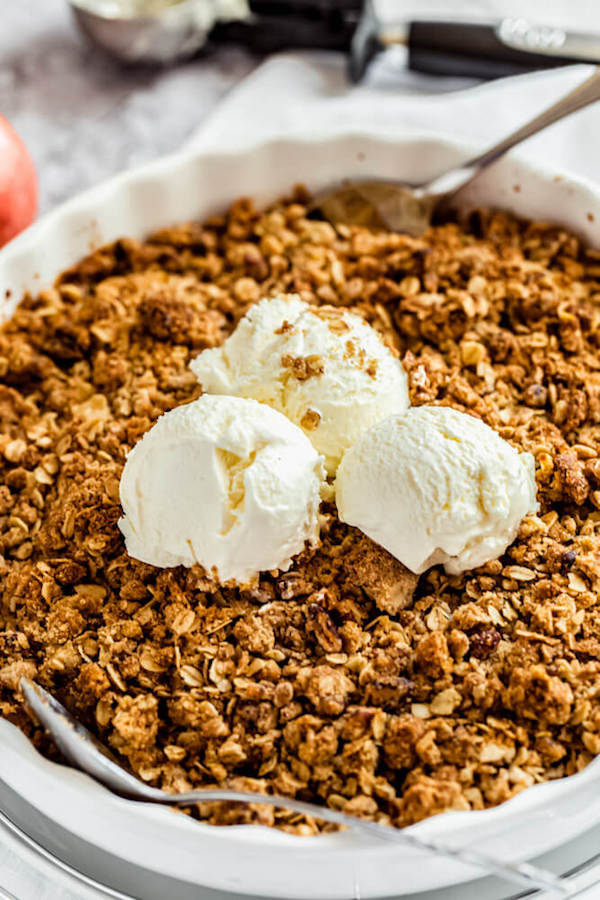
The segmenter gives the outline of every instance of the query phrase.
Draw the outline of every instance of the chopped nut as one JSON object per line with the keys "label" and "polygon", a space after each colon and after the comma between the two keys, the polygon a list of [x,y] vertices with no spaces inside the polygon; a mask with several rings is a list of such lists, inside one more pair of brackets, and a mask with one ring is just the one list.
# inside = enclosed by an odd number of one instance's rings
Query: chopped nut
{"label": "chopped nut", "polygon": [[476,341],[464,341],[460,346],[462,360],[464,365],[469,366],[476,365],[485,359],[487,355],[484,345]]}
{"label": "chopped nut", "polygon": [[483,745],[480,756],[480,762],[485,764],[488,763],[495,763],[507,761],[507,753],[510,758],[510,749],[492,742],[488,742]]}
{"label": "chopped nut", "polygon": [[3,452],[6,460],[12,463],[16,463],[20,462],[24,455],[28,445],[21,439],[16,439],[9,442],[5,447]]}
{"label": "chopped nut", "polygon": [[324,371],[324,364],[321,358],[317,355],[310,355],[306,357],[293,357],[288,354],[281,357],[281,364],[284,368],[288,368],[296,379],[300,381],[305,381],[312,377],[321,375]]}
{"label": "chopped nut", "polygon": [[165,755],[169,761],[174,762],[180,762],[184,760],[187,756],[187,752],[185,748],[180,746],[174,745],[166,745],[164,748]]}
{"label": "chopped nut", "polygon": [[517,581],[533,581],[537,578],[535,571],[522,566],[516,566],[508,566],[504,568],[503,573],[505,577],[513,579]]}
{"label": "chopped nut", "polygon": [[309,431],[315,430],[319,425],[321,418],[320,414],[316,411],[309,408],[304,414],[300,421],[301,427]]}
{"label": "chopped nut", "polygon": [[462,698],[460,693],[453,688],[449,688],[436,695],[432,700],[429,706],[430,712],[433,715],[447,716],[451,714],[456,707],[460,705]]}
{"label": "chopped nut", "polygon": [[583,580],[576,574],[572,572],[568,574],[568,581],[570,589],[576,592],[582,592],[588,590],[587,586]]}

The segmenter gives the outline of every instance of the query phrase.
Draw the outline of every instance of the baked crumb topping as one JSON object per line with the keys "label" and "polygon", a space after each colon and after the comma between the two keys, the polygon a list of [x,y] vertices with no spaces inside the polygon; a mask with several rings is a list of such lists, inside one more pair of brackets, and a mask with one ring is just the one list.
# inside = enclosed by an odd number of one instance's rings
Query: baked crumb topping
{"label": "baked crumb topping", "polygon": [[309,431],[314,431],[318,426],[322,416],[315,410],[308,408],[300,421],[301,427]]}
{"label": "baked crumb topping", "polygon": [[[17,687],[20,675],[34,676],[112,747],[141,779],[174,791],[215,784],[290,794],[400,827],[444,810],[490,808],[532,784],[578,772],[600,751],[600,538],[600,255],[560,228],[483,211],[466,222],[435,225],[419,238],[333,226],[307,218],[303,191],[261,213],[242,199],[223,217],[160,231],[143,243],[126,239],[99,250],[60,277],[55,287],[25,301],[0,332],[0,551],[0,713],[23,729],[50,756],[56,753],[23,709]],[[412,402],[450,405],[480,417],[512,444],[535,455],[540,514],[527,517],[505,557],[455,577],[435,568],[418,579],[358,531],[339,523],[333,506],[325,504],[321,547],[304,553],[287,573],[265,573],[252,591],[221,588],[200,568],[160,570],[128,558],[119,531],[119,480],[126,453],[163,412],[197,397],[200,390],[187,364],[200,350],[221,343],[254,301],[283,292],[297,292],[307,302],[354,309],[399,353],[409,375]],[[191,812],[212,824],[262,823],[305,835],[329,826],[269,807],[205,803]],[[316,361],[290,360],[296,378],[317,375]]]}
{"label": "baked crumb topping", "polygon": [[291,370],[293,377],[300,381],[308,380],[309,378],[321,375],[324,371],[324,365],[320,356],[316,354],[311,354],[305,357],[300,356],[294,357],[289,354],[284,354],[281,358],[281,365],[285,368]]}

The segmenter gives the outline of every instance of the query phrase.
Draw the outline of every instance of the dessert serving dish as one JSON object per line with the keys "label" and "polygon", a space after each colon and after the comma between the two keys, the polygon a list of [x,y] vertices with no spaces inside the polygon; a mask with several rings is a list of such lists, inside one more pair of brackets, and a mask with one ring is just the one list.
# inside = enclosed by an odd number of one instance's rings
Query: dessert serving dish
{"label": "dessert serving dish", "polygon": [[[186,881],[211,888],[272,897],[382,897],[446,886],[481,874],[454,861],[436,860],[434,865],[423,865],[423,857],[394,846],[383,846],[348,833],[317,833],[312,823],[276,822],[287,827],[288,834],[263,825],[259,814],[253,818],[218,818],[207,812],[203,817],[220,823],[235,822],[227,827],[216,827],[170,810],[156,809],[114,797],[82,775],[42,757],[14,726],[3,720],[0,724],[0,777],[13,795],[22,797],[27,810],[33,808],[71,834],[129,862]],[[132,259],[131,245],[118,245],[103,258],[101,253],[88,269],[76,267],[77,261],[97,248],[121,237],[141,239],[160,229],[160,237],[154,238],[155,244],[176,247],[175,255],[199,237],[174,227],[190,221],[201,222],[224,213],[239,197],[251,197],[257,210],[285,195],[289,196],[293,185],[302,182],[312,193],[330,187],[344,179],[385,178],[421,183],[469,157],[472,148],[429,138],[392,142],[359,135],[346,135],[333,138],[269,142],[236,152],[214,155],[206,153],[182,154],[119,177],[71,201],[18,238],[0,254],[0,285],[4,320],[10,318],[24,293],[36,294],[51,285],[62,270],[70,270],[71,278],[62,276],[72,301],[77,304],[77,284],[103,277],[102,272],[121,275],[122,257]],[[497,737],[508,727],[489,718],[483,731],[493,736],[481,745],[482,758],[473,762],[489,795],[483,804],[480,789],[474,785],[450,799],[436,793],[436,784],[423,775],[411,807],[404,799],[395,822],[409,825],[417,834],[446,839],[448,844],[475,849],[505,860],[530,859],[576,836],[600,819],[600,804],[590,787],[600,775],[597,761],[592,761],[597,741],[594,729],[585,732],[584,745],[563,772],[559,767],[553,775],[549,759],[560,760],[566,751],[557,744],[561,726],[578,718],[573,695],[563,679],[569,674],[559,667],[549,674],[536,671],[526,650],[522,660],[514,663],[521,673],[511,680],[506,702],[518,717],[518,705],[548,714],[546,731],[540,730],[539,772],[523,754],[515,759]],[[584,245],[597,248],[600,195],[591,185],[528,164],[511,155],[493,167],[465,191],[461,199],[461,214],[471,230],[468,241],[478,245],[477,259],[469,258],[467,249],[461,258],[463,266],[480,266],[480,271],[494,271],[489,251],[494,241],[499,246],[505,243],[508,272],[515,245],[521,247],[529,260],[517,271],[524,287],[521,296],[515,280],[506,290],[514,292],[515,303],[525,301],[527,279],[551,277],[541,271],[544,265],[550,266],[555,255],[560,258],[561,276],[555,290],[567,290],[568,282],[584,278],[585,268],[577,259],[574,236],[533,224],[531,233],[520,230],[514,218],[468,218],[468,209],[490,208],[504,210],[528,220],[553,223],[580,237]],[[313,629],[327,654],[327,666],[323,665],[303,695],[321,715],[335,719],[346,707],[326,691],[340,683],[347,694],[350,690],[346,676],[336,682],[335,667],[347,664],[349,657],[332,621],[319,606],[312,605]],[[416,685],[395,673],[393,682],[375,681],[367,694],[375,705],[392,712],[392,718],[399,719],[396,699],[388,697],[389,691],[418,691],[408,705],[411,720],[450,716],[461,699],[459,692],[445,682],[431,703],[423,704],[418,692],[424,688],[418,680]],[[493,627],[484,627],[484,621],[461,622],[450,641],[454,658],[488,659],[501,641],[502,615],[494,611]],[[582,502],[576,498],[592,489],[575,477],[596,454],[583,435],[578,457],[565,455],[562,461],[564,479],[554,487],[559,502]],[[463,232],[445,232],[441,229],[432,250],[408,238],[397,246],[398,282],[403,264],[409,265],[412,255],[443,257],[453,245],[457,253],[465,249],[460,243]],[[512,556],[506,565],[482,571],[481,583],[489,590],[497,583],[493,580],[504,570],[503,592],[520,591],[520,583],[541,579],[527,564],[531,560]],[[375,807],[367,797],[371,790],[396,793],[387,768],[378,770],[374,782],[375,766],[366,760],[370,775],[352,790],[357,804],[347,810],[373,816]],[[435,304],[437,277],[434,271],[420,301],[413,301],[416,279],[405,276],[401,290],[406,296],[407,328],[411,317],[427,316],[425,306]],[[160,304],[155,299],[146,303],[144,315],[150,332],[163,341],[175,326],[163,297]],[[144,765],[136,752],[145,746],[129,740],[132,732],[126,704],[119,712],[119,741],[114,746],[125,750],[133,767],[144,773]],[[476,368],[478,378],[491,377],[490,369],[476,367],[485,361],[485,349],[474,334],[464,343],[460,334],[462,364]],[[540,569],[557,573],[569,590],[591,596],[588,585],[579,574],[568,574],[577,554],[565,552],[555,569]],[[567,304],[559,304],[558,327],[565,353],[577,354],[577,335],[573,333],[574,316]],[[537,628],[522,632],[523,641],[539,641],[551,648],[563,639],[552,635],[553,622],[546,617]],[[420,666],[435,681],[441,645],[436,638],[422,646]],[[227,766],[240,764],[244,750],[232,741],[209,772],[227,774]],[[241,278],[234,289],[241,305],[259,300],[255,280]],[[419,746],[419,759],[441,778],[439,750],[433,744]],[[424,608],[430,633],[435,635],[437,626],[447,614],[432,595],[429,607]],[[556,619],[565,618],[567,632],[572,620],[575,635],[580,623],[573,601],[563,600],[566,609],[553,612]],[[364,273],[376,267],[377,245],[363,239]],[[506,756],[507,764],[502,776],[506,784],[494,800],[492,785],[497,765]],[[493,302],[481,275],[473,274],[469,289],[476,299],[484,294]],[[249,629],[241,626],[235,636],[255,654],[261,653]],[[180,747],[170,744],[164,750],[174,763],[185,757],[185,739]],[[232,235],[245,217],[254,215],[243,204],[231,220]],[[201,686],[199,670],[185,665],[187,682],[193,689]],[[101,595],[84,583],[80,594],[92,608]],[[287,217],[301,216],[301,194],[296,201],[289,200],[284,208]],[[315,223],[313,245],[329,241],[331,232]],[[104,416],[104,408],[86,405],[84,396],[79,408],[87,417]],[[477,311],[469,312],[468,292],[454,291],[456,302],[466,304],[466,317],[477,318]],[[589,271],[588,284],[596,280],[596,258],[592,252],[584,259]],[[242,263],[259,272],[262,264],[245,248]],[[543,282],[542,305],[555,303],[552,284]],[[270,239],[267,226],[266,244],[276,258],[281,242],[275,232]],[[579,648],[584,663],[594,659],[594,648],[590,642]],[[302,779],[307,757],[304,750],[294,768],[295,777]],[[421,374],[412,372],[412,389],[428,390]],[[188,723],[188,709],[182,705],[175,710],[174,720]],[[529,393],[533,410],[546,403],[545,395]],[[464,393],[455,395],[463,408],[474,407],[475,401]],[[551,518],[543,522],[539,518],[529,527],[549,530],[555,524]],[[41,307],[42,315],[53,315],[51,294]],[[288,707],[291,720],[302,708],[292,709],[291,695],[279,705]],[[164,667],[153,655],[148,671],[160,673]],[[348,750],[352,727],[363,728],[356,719],[343,736]],[[526,369],[521,362],[513,376],[526,382]],[[563,420],[576,413],[570,408],[576,401],[571,398],[565,406]],[[158,250],[162,267],[178,265]],[[481,703],[487,689],[470,682]],[[70,350],[62,358],[66,369],[80,356],[69,357]],[[440,664],[440,686],[449,669],[445,661]],[[6,459],[19,457],[20,446],[12,446]],[[134,604],[141,599],[129,591],[123,600]],[[112,667],[108,673],[119,687],[121,677]],[[352,628],[343,633],[349,647],[354,639]],[[440,594],[446,591],[448,579],[436,582]],[[217,690],[229,691],[227,679],[222,677]],[[7,686],[18,669],[3,673]],[[260,695],[249,688],[248,698],[260,702]],[[14,557],[18,560],[27,560],[27,548]],[[588,705],[580,714],[587,720],[592,714]],[[345,803],[343,784],[336,802]],[[581,572],[593,583],[593,569]],[[494,424],[497,430],[510,423],[508,419]],[[465,766],[461,777],[469,781],[469,766]],[[593,306],[595,296],[590,288],[587,302]],[[270,661],[285,658],[276,649]],[[319,761],[313,755],[310,761],[316,773]],[[516,616],[508,611],[507,630]],[[94,667],[83,646],[85,664]],[[471,739],[466,731],[460,734],[466,745]],[[549,398],[548,403],[561,402],[562,395]],[[271,770],[266,764],[260,774],[268,777]],[[349,763],[349,779],[355,779],[355,771]],[[183,636],[186,630],[178,619],[177,628]],[[576,522],[564,526],[575,534]],[[318,297],[329,303],[326,289]],[[385,649],[385,634],[376,638]],[[383,606],[383,611],[395,614],[398,610]],[[281,213],[274,213],[274,221],[281,223]],[[497,359],[504,351],[496,343]],[[505,803],[493,805],[506,796],[511,796]],[[431,815],[440,809],[452,810],[438,815]],[[531,346],[532,359],[536,349],[535,339]],[[99,340],[105,341],[105,334],[98,330]],[[418,737],[427,730],[418,725]],[[66,340],[64,327],[58,341]],[[409,763],[398,763],[399,767],[411,768]],[[591,328],[584,316],[582,327]],[[240,825],[239,821],[252,821],[252,825]],[[191,399],[184,392],[178,400]],[[240,255],[232,248],[232,260]],[[481,669],[479,662],[473,665],[474,671]],[[41,485],[46,477],[40,469]],[[376,617],[370,627],[378,628]],[[326,777],[314,775],[315,782]],[[183,392],[184,382],[176,382]],[[471,594],[471,598],[481,599],[481,595]],[[520,787],[528,788],[512,796]],[[320,700],[321,686],[326,692]],[[586,531],[581,546],[585,549]],[[52,402],[58,404],[58,393]]]}

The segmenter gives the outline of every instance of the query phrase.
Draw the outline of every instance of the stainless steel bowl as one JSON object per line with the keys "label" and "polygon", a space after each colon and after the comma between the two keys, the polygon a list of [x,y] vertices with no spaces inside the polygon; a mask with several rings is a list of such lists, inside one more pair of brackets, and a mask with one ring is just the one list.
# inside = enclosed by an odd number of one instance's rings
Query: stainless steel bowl
{"label": "stainless steel bowl", "polygon": [[149,4],[150,11],[135,11],[142,5],[122,3],[117,0],[68,0],[75,18],[81,30],[92,42],[117,59],[132,64],[168,64],[191,55],[204,45],[210,31],[217,22],[246,18],[249,14],[246,0],[174,0]]}

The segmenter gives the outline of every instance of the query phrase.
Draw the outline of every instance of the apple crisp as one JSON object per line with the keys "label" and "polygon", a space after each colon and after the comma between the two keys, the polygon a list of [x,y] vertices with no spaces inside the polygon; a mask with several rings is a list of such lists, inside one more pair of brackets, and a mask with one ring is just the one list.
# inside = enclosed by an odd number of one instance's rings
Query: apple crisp
{"label": "apple crisp", "polygon": [[[0,333],[0,713],[25,731],[45,754],[57,754],[23,709],[17,685],[22,674],[34,677],[105,741],[142,780],[175,792],[211,785],[280,792],[399,827],[443,811],[491,808],[532,784],[575,773],[600,752],[600,451],[600,255],[560,228],[482,211],[464,221],[433,225],[420,238],[328,224],[307,217],[306,195],[301,190],[261,213],[241,199],[222,217],[159,231],[144,242],[125,239],[100,249],[60,276],[54,288],[26,298]],[[126,453],[163,413],[200,395],[189,361],[203,349],[221,344],[253,302],[281,292],[294,292],[310,303],[344,306],[363,316],[398,353],[409,376],[412,404],[444,404],[480,417],[514,446],[534,454],[540,512],[524,519],[517,539],[502,558],[455,577],[436,567],[418,578],[365,536],[338,521],[333,503],[325,503],[321,545],[297,558],[289,571],[264,573],[252,588],[221,588],[199,568],[157,569],[128,557],[119,529],[119,480]],[[190,812],[214,824],[263,823],[306,835],[325,827],[311,819],[266,807],[205,803]]]}

